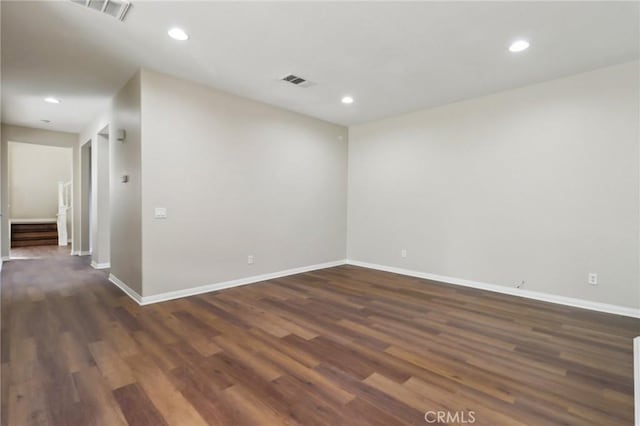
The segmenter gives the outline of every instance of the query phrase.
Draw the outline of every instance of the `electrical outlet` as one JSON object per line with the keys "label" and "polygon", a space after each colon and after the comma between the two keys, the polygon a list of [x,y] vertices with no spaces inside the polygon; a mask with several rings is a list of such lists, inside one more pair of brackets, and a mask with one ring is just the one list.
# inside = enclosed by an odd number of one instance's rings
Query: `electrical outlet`
{"label": "electrical outlet", "polygon": [[254,264],[254,255],[249,255],[247,259],[247,262],[249,265]]}
{"label": "electrical outlet", "polygon": [[401,252],[401,256],[402,258],[406,258],[407,256],[407,251],[406,249],[402,249]]}
{"label": "electrical outlet", "polygon": [[588,284],[591,285],[595,286],[598,285],[598,274],[594,273],[589,273],[588,276]]}

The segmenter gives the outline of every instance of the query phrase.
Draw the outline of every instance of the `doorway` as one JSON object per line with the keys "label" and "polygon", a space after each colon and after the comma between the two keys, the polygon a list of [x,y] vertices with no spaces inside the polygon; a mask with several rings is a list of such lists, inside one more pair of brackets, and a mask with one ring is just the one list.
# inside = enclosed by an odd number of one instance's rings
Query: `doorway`
{"label": "doorway", "polygon": [[30,143],[8,141],[8,207],[10,239],[10,259],[40,257],[48,253],[57,255],[70,254],[69,245],[71,241],[72,217],[72,169],[73,159],[72,148]]}

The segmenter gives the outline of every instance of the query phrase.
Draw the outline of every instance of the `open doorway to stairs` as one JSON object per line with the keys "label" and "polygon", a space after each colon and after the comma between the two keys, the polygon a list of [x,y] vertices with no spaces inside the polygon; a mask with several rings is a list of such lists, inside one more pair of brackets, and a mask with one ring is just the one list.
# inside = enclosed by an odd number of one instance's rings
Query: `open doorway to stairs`
{"label": "open doorway to stairs", "polygon": [[70,254],[72,223],[72,198],[73,188],[72,177],[73,157],[72,148],[8,141],[8,205],[10,240],[10,258],[15,259],[49,256],[65,256]]}

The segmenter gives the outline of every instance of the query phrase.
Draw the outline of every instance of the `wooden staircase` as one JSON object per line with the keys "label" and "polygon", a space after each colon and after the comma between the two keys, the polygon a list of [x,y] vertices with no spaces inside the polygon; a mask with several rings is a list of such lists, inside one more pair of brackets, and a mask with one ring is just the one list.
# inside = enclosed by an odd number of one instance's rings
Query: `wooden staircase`
{"label": "wooden staircase", "polygon": [[39,246],[46,245],[58,245],[58,232],[56,223],[11,223],[11,247]]}

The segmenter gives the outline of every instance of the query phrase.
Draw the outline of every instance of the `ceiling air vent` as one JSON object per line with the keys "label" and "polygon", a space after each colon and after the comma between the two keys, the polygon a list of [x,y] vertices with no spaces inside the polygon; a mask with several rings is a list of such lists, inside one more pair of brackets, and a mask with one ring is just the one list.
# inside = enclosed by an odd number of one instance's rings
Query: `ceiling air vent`
{"label": "ceiling air vent", "polygon": [[127,12],[132,4],[126,0],[71,0],[71,2],[94,10],[99,12],[104,13],[117,19],[123,21]]}
{"label": "ceiling air vent", "polygon": [[283,81],[288,82],[294,85],[301,87],[309,87],[315,84],[301,77],[291,74],[290,74],[280,79]]}

